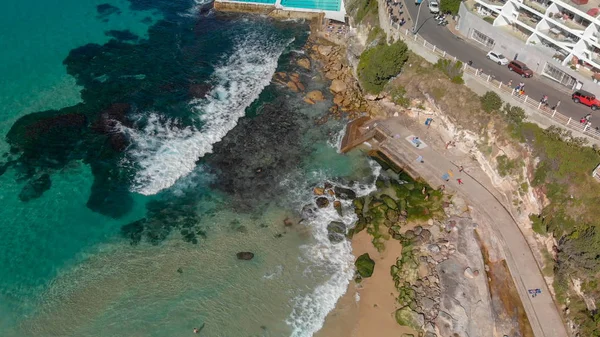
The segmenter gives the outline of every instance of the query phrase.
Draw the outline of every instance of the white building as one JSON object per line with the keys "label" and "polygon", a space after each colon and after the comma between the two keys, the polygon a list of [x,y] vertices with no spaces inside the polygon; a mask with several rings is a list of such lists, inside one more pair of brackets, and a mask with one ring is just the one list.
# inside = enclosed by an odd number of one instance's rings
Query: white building
{"label": "white building", "polygon": [[569,87],[579,87],[584,86],[591,91],[600,92],[600,23],[598,2],[588,4],[586,0],[577,0],[569,3],[557,0],[467,0],[461,4],[460,16],[458,28],[462,33],[476,40],[490,48],[498,49],[511,59],[518,53],[518,59],[528,64],[530,68]]}

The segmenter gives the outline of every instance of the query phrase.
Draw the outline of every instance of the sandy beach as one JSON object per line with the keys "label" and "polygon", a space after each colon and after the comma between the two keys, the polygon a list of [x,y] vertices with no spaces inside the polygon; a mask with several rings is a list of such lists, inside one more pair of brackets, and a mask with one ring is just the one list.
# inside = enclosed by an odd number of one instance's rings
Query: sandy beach
{"label": "sandy beach", "polygon": [[376,335],[382,337],[392,336],[397,337],[405,333],[417,334],[411,328],[398,325],[394,317],[394,313],[398,307],[396,300],[398,294],[396,290],[389,270],[390,266],[396,263],[397,257],[401,255],[401,244],[395,240],[388,240],[384,251],[380,254],[371,243],[371,237],[365,230],[352,237],[353,254],[357,257],[367,252],[376,263],[372,277],[365,279],[359,284],[351,282],[346,293],[338,302],[335,309],[329,313],[323,327],[314,337],[370,337]]}

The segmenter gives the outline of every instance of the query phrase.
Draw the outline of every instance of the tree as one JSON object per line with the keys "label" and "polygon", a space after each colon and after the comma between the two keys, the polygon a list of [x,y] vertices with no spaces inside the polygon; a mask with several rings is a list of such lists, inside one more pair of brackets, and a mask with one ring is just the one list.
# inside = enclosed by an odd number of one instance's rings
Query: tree
{"label": "tree", "polygon": [[440,11],[444,13],[450,13],[453,15],[457,15],[460,7],[460,4],[462,0],[444,0],[440,2]]}
{"label": "tree", "polygon": [[516,106],[511,106],[511,105],[507,103],[504,108],[504,113],[506,118],[508,122],[513,124],[518,125],[522,124],[526,117],[525,111],[521,108]]}
{"label": "tree", "polygon": [[408,47],[403,41],[398,41],[389,46],[384,44],[378,45],[367,50],[361,54],[357,72],[362,87],[368,92],[376,94],[380,92],[391,78],[395,76],[401,71],[402,67],[408,58]]}
{"label": "tree", "polygon": [[503,103],[499,95],[492,91],[487,91],[481,98],[481,103],[483,110],[489,113],[496,111],[498,111],[502,107]]}

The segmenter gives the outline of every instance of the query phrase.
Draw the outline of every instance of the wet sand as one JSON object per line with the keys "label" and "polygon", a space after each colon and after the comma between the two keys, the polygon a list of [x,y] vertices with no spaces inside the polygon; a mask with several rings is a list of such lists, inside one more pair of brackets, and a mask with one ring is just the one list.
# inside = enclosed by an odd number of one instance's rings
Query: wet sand
{"label": "wet sand", "polygon": [[371,243],[371,237],[365,230],[352,238],[353,254],[357,257],[366,252],[376,262],[372,277],[365,279],[359,284],[351,282],[346,293],[338,302],[335,309],[329,313],[321,330],[314,337],[370,337],[376,335],[380,337],[398,337],[405,333],[411,333],[417,335],[411,328],[401,326],[395,321],[394,314],[399,307],[395,299],[398,295],[389,271],[391,265],[395,264],[397,257],[401,255],[401,246],[398,241],[391,239],[386,242],[386,250],[380,254]]}

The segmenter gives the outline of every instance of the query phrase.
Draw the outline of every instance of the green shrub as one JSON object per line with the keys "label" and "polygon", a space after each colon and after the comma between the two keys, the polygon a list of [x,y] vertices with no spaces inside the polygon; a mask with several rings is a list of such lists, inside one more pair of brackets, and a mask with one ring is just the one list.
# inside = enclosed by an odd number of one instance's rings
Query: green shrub
{"label": "green shrub", "polygon": [[361,54],[357,72],[361,85],[367,92],[376,94],[380,92],[390,79],[397,75],[401,70],[408,58],[408,48],[406,44],[400,40],[391,45],[378,45],[366,50]]}
{"label": "green shrub", "polygon": [[404,107],[409,107],[410,103],[410,99],[406,97],[406,91],[404,87],[400,86],[393,88],[390,92],[391,100],[397,105]]}
{"label": "green shrub", "polygon": [[444,0],[440,2],[440,11],[444,13],[450,12],[453,16],[454,15],[458,14],[460,6],[460,4],[462,0]]}
{"label": "green shrub", "polygon": [[455,62],[447,59],[439,59],[437,63],[433,66],[442,71],[453,83],[460,84],[464,84],[464,80],[462,78],[462,70],[463,64],[459,61]]}
{"label": "green shrub", "polygon": [[358,273],[362,278],[366,278],[371,276],[373,274],[373,270],[375,265],[375,263],[370,257],[368,253],[365,253],[358,257],[356,261],[355,260],[355,265]]}
{"label": "green shrub", "polygon": [[532,228],[535,232],[539,234],[544,235],[547,233],[547,227],[544,223],[544,218],[538,215],[532,214],[529,217],[532,222]]}
{"label": "green shrub", "polygon": [[503,177],[516,173],[517,173],[518,168],[519,168],[517,160],[513,160],[509,159],[506,155],[501,155],[496,158],[498,165],[498,173]]}
{"label": "green shrub", "polygon": [[480,99],[483,110],[489,113],[496,111],[498,111],[502,107],[503,103],[499,95],[492,91],[488,91]]}
{"label": "green shrub", "polygon": [[523,123],[526,117],[525,112],[522,108],[515,106],[511,106],[507,103],[504,107],[503,114],[504,112],[504,116],[508,122],[512,124],[519,125]]}
{"label": "green shrub", "polygon": [[493,23],[495,20],[495,18],[488,16],[487,16],[483,18],[483,20],[491,24],[493,24]]}
{"label": "green shrub", "polygon": [[372,28],[369,32],[369,34],[367,40],[367,44],[369,44],[374,41],[378,39],[378,43],[385,43],[387,39],[387,36],[383,29],[377,26]]}
{"label": "green shrub", "polygon": [[356,12],[355,18],[357,23],[359,23],[363,21],[368,14],[373,14],[377,15],[378,11],[378,5],[377,0],[361,0],[356,2],[357,11]]}

